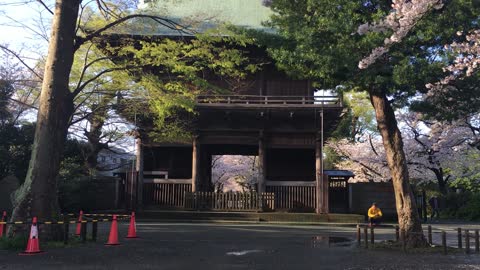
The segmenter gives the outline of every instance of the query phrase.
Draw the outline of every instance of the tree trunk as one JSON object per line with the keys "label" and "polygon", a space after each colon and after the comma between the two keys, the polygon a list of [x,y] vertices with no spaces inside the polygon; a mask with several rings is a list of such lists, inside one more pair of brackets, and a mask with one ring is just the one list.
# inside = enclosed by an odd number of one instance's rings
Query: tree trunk
{"label": "tree trunk", "polygon": [[443,195],[446,195],[447,193],[446,180],[445,182],[443,170],[442,168],[438,169],[434,168],[431,168],[432,172],[434,173],[436,177],[438,182],[439,190]]}
{"label": "tree trunk", "polygon": [[[58,219],[60,212],[57,193],[57,181],[61,158],[66,138],[69,120],[73,112],[73,99],[69,89],[69,76],[73,61],[75,33],[78,11],[81,0],[57,0],[53,19],[51,35],[43,82],[37,119],[35,137],[28,171],[24,184],[17,190],[13,201],[14,207],[11,220],[27,220],[36,215],[41,221]],[[60,231],[50,226],[41,226],[43,233],[42,238],[50,239],[55,237],[54,232]],[[11,230],[10,235],[16,232]]]}
{"label": "tree trunk", "polygon": [[85,162],[86,167],[88,170],[90,175],[94,175],[98,169],[98,164],[97,160],[99,152],[104,149],[108,149],[108,143],[101,143],[103,127],[105,124],[105,120],[108,116],[108,104],[112,99],[114,97],[103,97],[100,104],[91,106],[92,113],[87,119],[90,125],[89,130],[85,129],[84,133],[88,140],[88,144]]}
{"label": "tree trunk", "polygon": [[370,92],[370,99],[375,111],[378,128],[382,137],[388,164],[391,174],[395,195],[399,226],[401,230],[405,231],[406,242],[408,247],[421,247],[427,244],[424,236],[413,193],[410,187],[406,158],[403,149],[403,143],[401,135],[397,125],[394,112],[384,92]]}

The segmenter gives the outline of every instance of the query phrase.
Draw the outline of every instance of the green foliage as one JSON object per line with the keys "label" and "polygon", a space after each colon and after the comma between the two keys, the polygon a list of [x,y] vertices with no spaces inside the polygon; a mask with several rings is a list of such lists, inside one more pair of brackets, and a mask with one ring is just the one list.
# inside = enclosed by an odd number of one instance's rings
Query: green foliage
{"label": "green foliage", "polygon": [[[147,100],[153,121],[154,130],[149,135],[156,141],[185,142],[191,140],[190,133],[191,121],[194,111],[195,100],[198,95],[204,94],[229,93],[230,89],[235,90],[241,86],[241,81],[261,67],[261,63],[253,61],[246,56],[247,46],[252,46],[254,40],[243,35],[236,34],[221,36],[213,32],[208,32],[190,40],[174,40],[166,38],[153,41],[145,41],[125,40],[121,47],[113,47],[109,46],[105,48],[109,53],[127,59],[128,65],[144,67],[141,71],[135,71],[137,85],[141,88],[138,92],[138,97]],[[129,110],[135,113],[145,111],[145,107],[139,109]],[[149,118],[145,114],[144,118]]]}
{"label": "green foliage", "polygon": [[369,100],[367,92],[362,92],[348,91],[343,94],[344,102],[347,110],[331,137],[337,139],[347,138],[352,141],[356,141],[361,137],[367,133],[376,133],[376,126],[375,113]]}
{"label": "green foliage", "polygon": [[20,126],[15,126],[9,123],[10,124],[0,125],[0,156],[3,156],[0,160],[0,180],[9,175],[15,175],[21,184],[24,181],[27,171],[30,158],[31,148],[33,141],[35,129],[35,124],[31,123],[25,123]]}
{"label": "green foliage", "polygon": [[59,180],[59,197],[60,207],[63,212],[77,212],[80,210],[89,211],[96,210],[95,204],[95,200],[96,192],[95,185],[90,177],[78,177],[76,178],[71,178],[67,179],[63,178]]}
{"label": "green foliage", "polygon": [[25,248],[26,244],[28,240],[28,235],[24,234],[26,235],[18,235],[11,238],[4,237],[0,238],[0,250],[10,250],[19,251]]}
{"label": "green foliage", "polygon": [[429,13],[414,29],[402,43],[394,45],[388,54],[366,70],[359,70],[357,66],[359,61],[370,54],[371,50],[383,44],[384,39],[391,33],[371,33],[361,36],[356,34],[358,26],[367,22],[372,22],[390,12],[390,1],[379,1],[317,0],[305,1],[273,0],[272,7],[276,14],[272,17],[270,25],[276,27],[285,41],[281,46],[272,46],[268,49],[280,67],[293,76],[314,79],[324,88],[333,88],[341,84],[347,89],[353,89],[363,91],[384,91],[389,94],[396,106],[403,106],[408,104],[412,96],[426,91],[425,84],[442,78],[444,74],[441,68],[449,57],[443,46],[460,38],[455,34],[457,30],[469,31],[477,26],[479,8],[468,0],[448,1],[442,10]]}
{"label": "green foliage", "polygon": [[480,193],[463,192],[461,193],[449,193],[445,198],[445,209],[440,213],[448,218],[453,218],[465,220],[476,221],[480,220]]}

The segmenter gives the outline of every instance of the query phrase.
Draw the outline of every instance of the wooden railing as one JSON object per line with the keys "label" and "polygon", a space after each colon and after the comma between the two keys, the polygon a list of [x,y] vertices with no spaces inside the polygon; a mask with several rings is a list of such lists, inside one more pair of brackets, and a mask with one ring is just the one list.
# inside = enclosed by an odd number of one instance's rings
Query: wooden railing
{"label": "wooden railing", "polygon": [[156,206],[167,208],[185,208],[185,202],[186,194],[191,191],[191,179],[172,179],[168,180],[162,179],[145,179],[143,189],[143,201],[145,205]]}
{"label": "wooden railing", "polygon": [[266,96],[244,95],[202,95],[197,97],[197,105],[201,106],[204,105],[208,106],[223,105],[223,106],[227,105],[260,106],[291,106],[324,107],[343,107],[342,96]]}
{"label": "wooden railing", "polygon": [[271,181],[267,182],[266,191],[275,195],[275,203],[276,209],[287,209],[295,211],[314,211],[316,204],[316,191],[315,182],[280,182]]}
{"label": "wooden railing", "polygon": [[185,208],[195,210],[211,210],[234,211],[256,211],[266,209],[275,210],[275,198],[273,193],[264,193],[260,194],[255,192],[248,193],[234,192],[221,193],[213,192],[196,192],[194,193],[187,193],[185,199]]}

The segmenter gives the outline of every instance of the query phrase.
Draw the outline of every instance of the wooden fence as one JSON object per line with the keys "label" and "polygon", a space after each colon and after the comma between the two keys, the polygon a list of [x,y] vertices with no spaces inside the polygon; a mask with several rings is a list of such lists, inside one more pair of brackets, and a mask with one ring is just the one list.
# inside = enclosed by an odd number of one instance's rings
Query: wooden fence
{"label": "wooden fence", "polygon": [[260,194],[255,192],[248,193],[234,192],[221,193],[213,192],[197,192],[193,193],[186,193],[185,202],[185,208],[196,210],[213,210],[236,211],[255,211],[265,209],[275,210],[275,198],[273,193],[264,193]]}
{"label": "wooden fence", "polygon": [[146,205],[163,207],[164,208],[185,208],[185,202],[186,194],[191,191],[191,180],[175,179],[166,180],[160,179],[145,179],[143,189],[143,196],[144,204]]}
{"label": "wooden fence", "polygon": [[316,187],[314,186],[315,182],[301,182],[297,183],[293,182],[286,182],[282,183],[276,182],[267,182],[266,192],[273,193],[275,197],[275,205],[276,209],[290,209],[296,211],[312,211],[315,209],[316,193]]}

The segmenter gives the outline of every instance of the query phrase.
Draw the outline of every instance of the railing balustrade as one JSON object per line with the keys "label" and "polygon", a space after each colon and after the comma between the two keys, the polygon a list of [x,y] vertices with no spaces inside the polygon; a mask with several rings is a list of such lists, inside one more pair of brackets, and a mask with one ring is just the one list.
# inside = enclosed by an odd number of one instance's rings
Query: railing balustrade
{"label": "railing balustrade", "polygon": [[343,101],[341,96],[267,96],[245,95],[201,95],[197,97],[197,105],[237,105],[260,106],[280,106],[284,105],[297,106],[330,107],[343,107]]}

